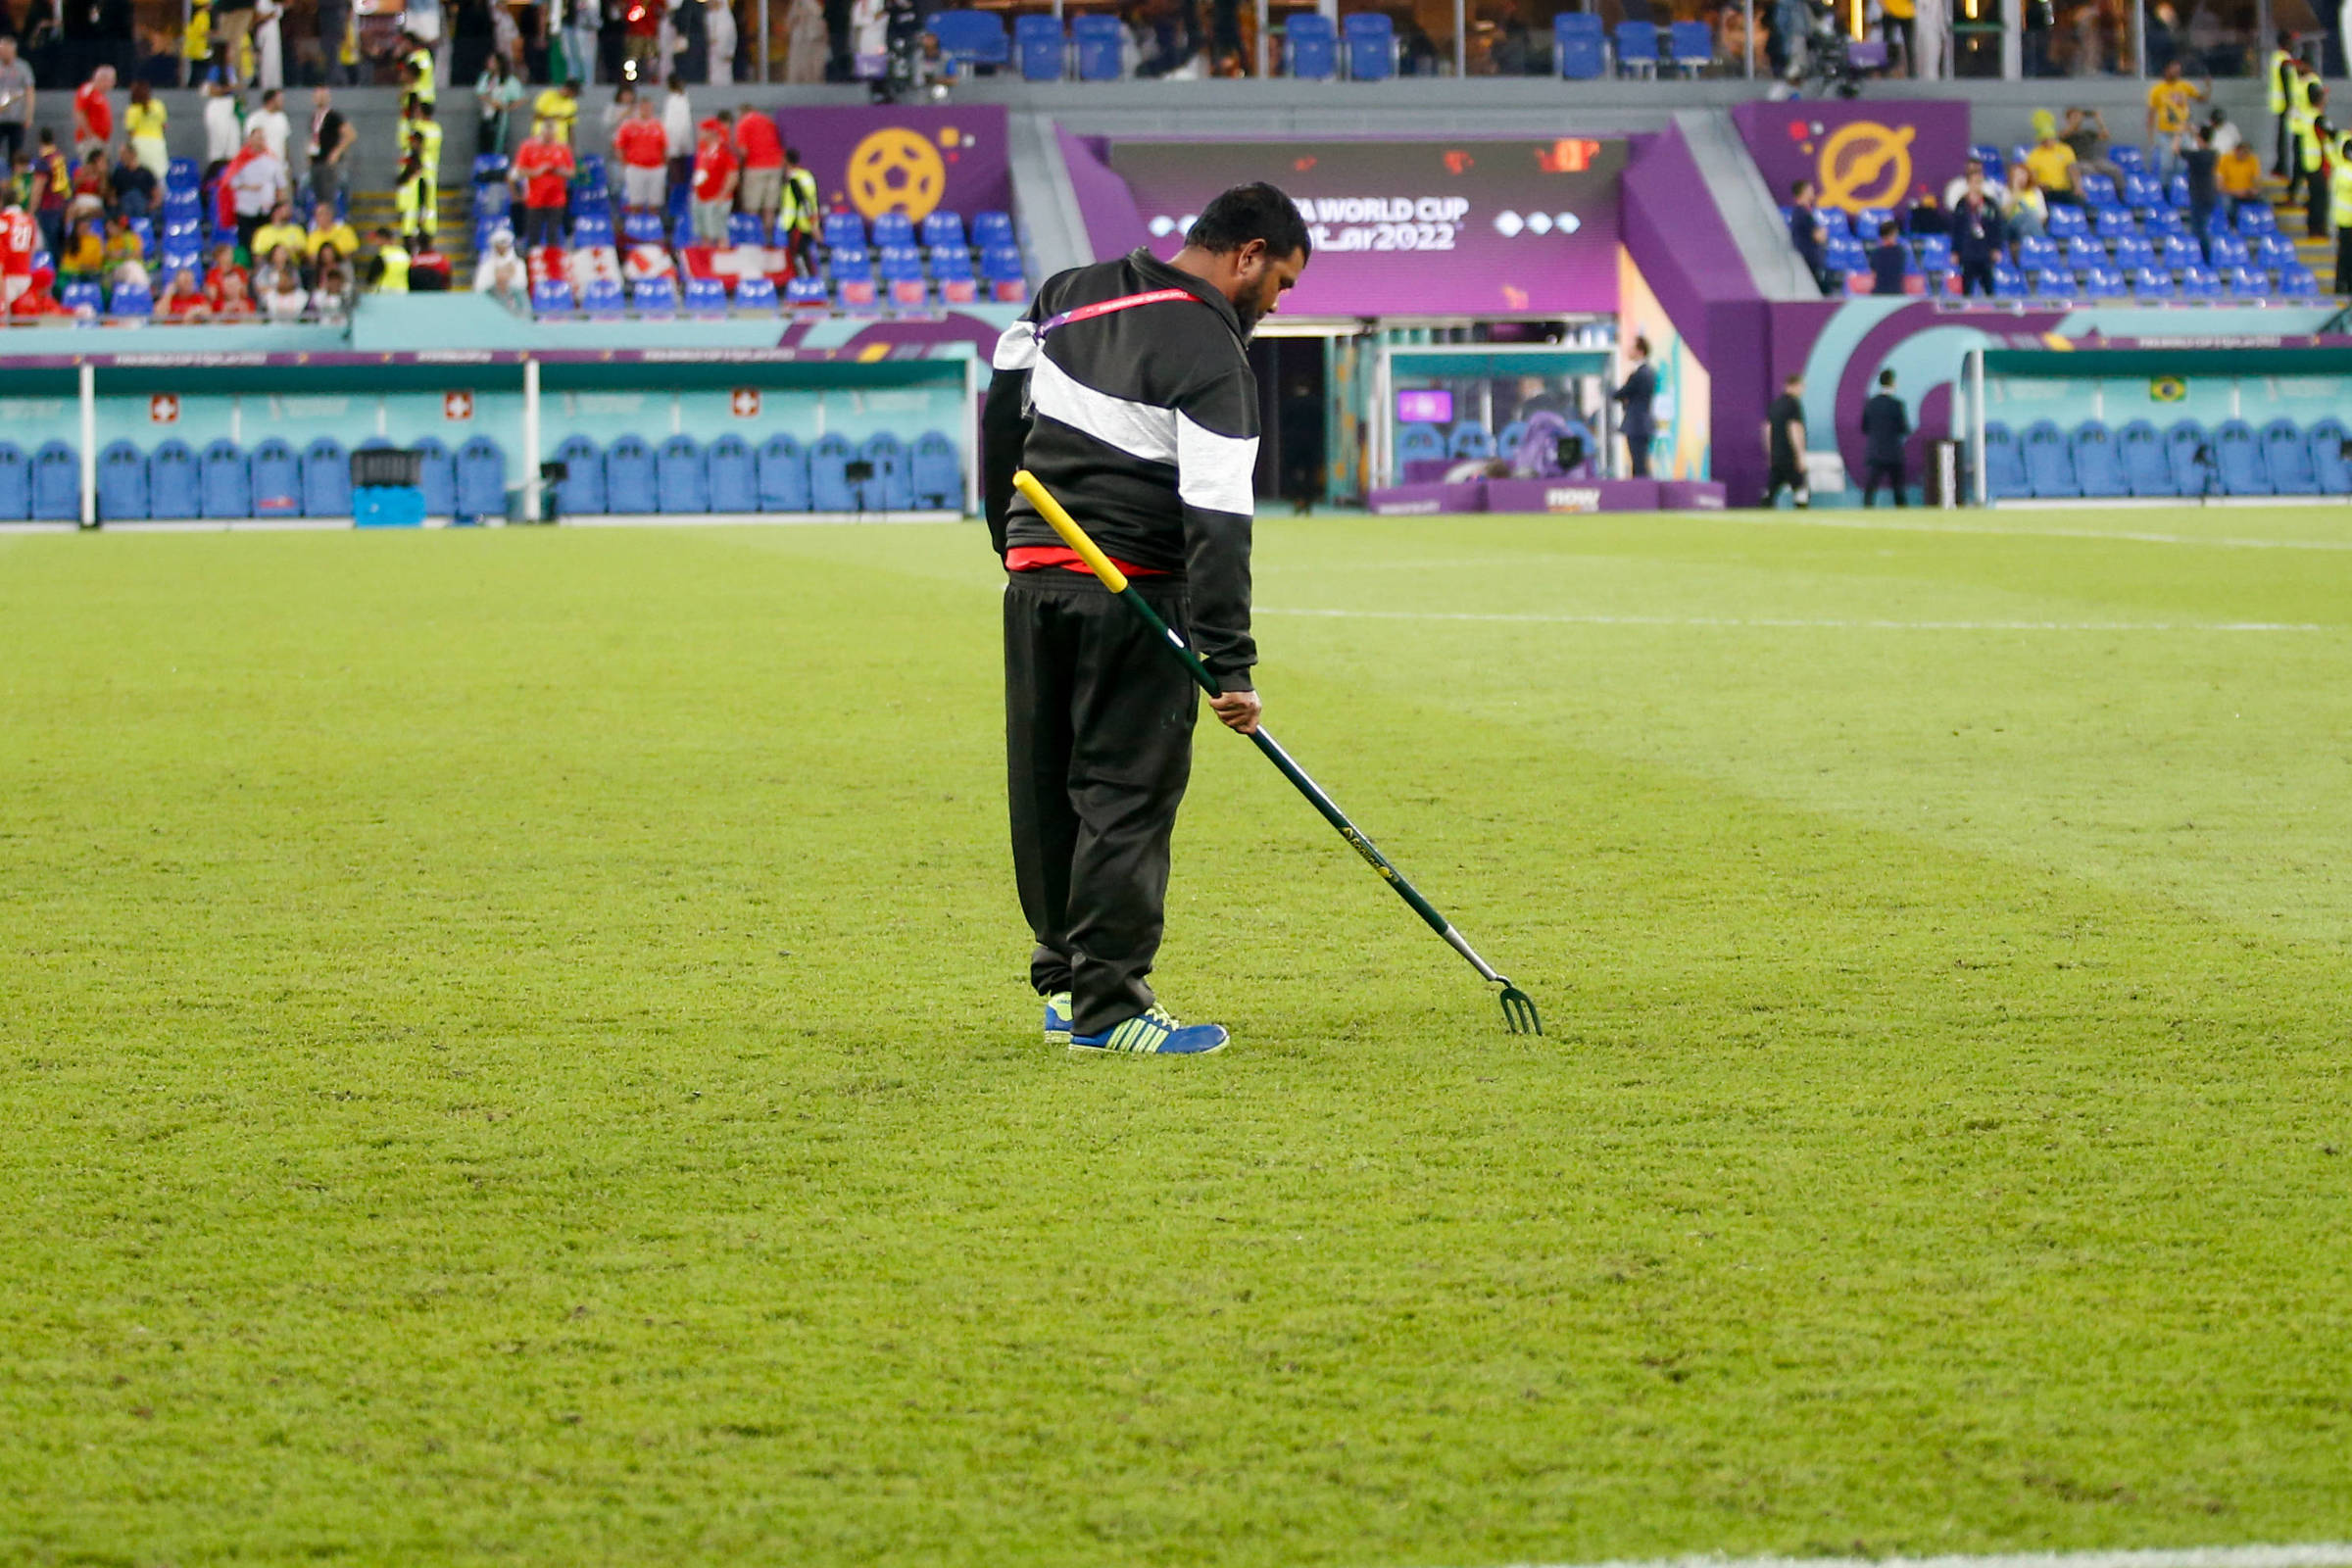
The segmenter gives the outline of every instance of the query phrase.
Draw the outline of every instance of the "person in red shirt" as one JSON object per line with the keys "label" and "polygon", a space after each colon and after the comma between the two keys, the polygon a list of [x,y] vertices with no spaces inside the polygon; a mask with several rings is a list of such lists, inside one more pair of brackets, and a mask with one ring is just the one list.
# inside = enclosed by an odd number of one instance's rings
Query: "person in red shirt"
{"label": "person in red shirt", "polygon": [[227,293],[228,281],[233,278],[239,294],[250,300],[250,278],[245,270],[236,264],[234,245],[223,244],[215,248],[213,265],[206,276],[205,285],[208,301],[215,312],[219,312]]}
{"label": "person in red shirt", "polygon": [[513,181],[519,186],[525,217],[525,243],[532,248],[564,243],[569,179],[575,166],[570,147],[551,136],[546,121],[535,123],[532,134],[517,152],[513,167]]}
{"label": "person in red shirt", "polygon": [[101,65],[93,73],[90,80],[76,91],[73,100],[74,144],[77,158],[87,161],[92,149],[109,149],[115,127],[115,113],[109,96],[116,83],[116,71],[112,65]]}
{"label": "person in red shirt", "polygon": [[204,288],[200,285],[192,269],[182,268],[174,271],[171,282],[156,303],[156,315],[185,320],[203,320],[211,315],[211,303]]}
{"label": "person in red shirt", "polygon": [[629,0],[624,15],[626,60],[626,79],[650,84],[659,79],[656,70],[660,48],[661,33],[667,0]]}
{"label": "person in red shirt", "polygon": [[11,302],[8,308],[10,316],[21,319],[56,317],[69,318],[74,314],[53,296],[51,290],[55,277],[54,270],[43,268],[31,271],[27,288]]}
{"label": "person in red shirt", "polygon": [[18,203],[12,200],[0,214],[0,308],[5,308],[30,287],[31,257],[41,244],[38,228],[31,216]]}
{"label": "person in red shirt", "polygon": [[631,211],[659,212],[666,199],[667,175],[667,137],[650,99],[640,97],[614,134],[614,147],[622,162],[622,199],[624,208]]}
{"label": "person in red shirt", "polygon": [[784,175],[784,145],[775,120],[747,104],[740,110],[735,139],[741,160],[741,209],[761,219],[763,235],[770,229],[779,205]]}
{"label": "person in red shirt", "polygon": [[701,123],[693,175],[692,208],[694,236],[699,243],[720,247],[727,243],[727,230],[738,180],[738,167],[730,146],[730,117],[723,113]]}
{"label": "person in red shirt", "polygon": [[254,317],[257,311],[246,274],[242,270],[233,268],[220,277],[218,291],[211,299],[213,318],[222,319]]}

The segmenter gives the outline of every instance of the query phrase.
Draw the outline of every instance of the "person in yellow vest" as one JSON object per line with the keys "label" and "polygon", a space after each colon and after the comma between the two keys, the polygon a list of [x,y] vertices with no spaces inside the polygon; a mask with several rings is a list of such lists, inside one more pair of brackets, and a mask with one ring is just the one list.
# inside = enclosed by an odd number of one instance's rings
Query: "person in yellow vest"
{"label": "person in yellow vest", "polygon": [[429,106],[436,100],[436,83],[434,59],[431,49],[414,33],[403,32],[403,68],[408,91]]}
{"label": "person in yellow vest", "polygon": [[1881,24],[1882,39],[1887,51],[1889,70],[1900,75],[1916,74],[1916,0],[1881,0],[1883,14]]}
{"label": "person in yellow vest", "polygon": [[2336,149],[2336,132],[2325,114],[2314,118],[2307,154],[2312,165],[2307,172],[2307,237],[2326,240],[2331,233],[2331,186],[2333,156]]}
{"label": "person in yellow vest", "polygon": [[434,107],[429,101],[416,104],[415,118],[408,123],[408,145],[403,151],[414,155],[421,165],[429,188],[438,189],[443,131],[437,121]]}
{"label": "person in yellow vest", "polygon": [[2291,140],[2288,113],[2293,104],[2290,88],[2295,76],[2293,33],[2281,30],[2277,36],[2276,47],[2268,59],[2265,70],[2269,109],[2274,118],[2275,151],[2272,173],[2282,180],[2288,176]]}
{"label": "person in yellow vest", "polygon": [[562,84],[545,89],[534,101],[533,112],[535,121],[546,136],[561,146],[570,147],[579,111],[580,83],[576,80],[567,80]]}
{"label": "person in yellow vest", "polygon": [[372,236],[376,247],[376,256],[372,265],[372,286],[377,292],[406,294],[409,290],[410,256],[401,239],[389,229],[378,227]]}
{"label": "person in yellow vest", "polygon": [[2330,184],[2332,212],[2335,216],[2336,241],[2334,294],[2341,296],[2352,295],[2352,130],[2338,134],[2334,147]]}
{"label": "person in yellow vest", "polygon": [[2294,73],[2287,85],[2289,141],[2285,200],[2291,203],[2297,199],[2299,190],[2308,197],[2308,175],[2318,169],[2318,157],[2313,142],[2313,125],[2318,117],[2320,97],[2325,94],[2318,75],[2308,59],[2295,59]]}
{"label": "person in yellow vest", "polygon": [[395,184],[395,208],[399,230],[403,238],[420,249],[428,247],[437,227],[437,194],[427,180],[419,160],[413,154],[402,166]]}

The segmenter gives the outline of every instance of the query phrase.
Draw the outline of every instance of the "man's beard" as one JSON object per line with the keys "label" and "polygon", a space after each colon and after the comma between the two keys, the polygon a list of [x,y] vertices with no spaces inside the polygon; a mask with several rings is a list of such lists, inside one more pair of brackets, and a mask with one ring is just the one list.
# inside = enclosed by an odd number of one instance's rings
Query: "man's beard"
{"label": "man's beard", "polygon": [[1247,301],[1237,300],[1234,304],[1244,342],[1248,344],[1253,337],[1255,328],[1266,313],[1266,308],[1252,297]]}

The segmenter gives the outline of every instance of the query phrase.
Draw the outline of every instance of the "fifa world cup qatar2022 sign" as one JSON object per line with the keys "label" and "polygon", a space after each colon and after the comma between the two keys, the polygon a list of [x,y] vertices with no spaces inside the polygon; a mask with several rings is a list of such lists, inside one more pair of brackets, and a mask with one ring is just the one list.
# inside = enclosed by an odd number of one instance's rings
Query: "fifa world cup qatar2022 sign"
{"label": "fifa world cup qatar2022 sign", "polygon": [[1618,188],[1628,150],[1625,140],[1566,137],[1553,139],[1375,140],[1231,142],[1117,141],[1108,149],[1107,168],[1127,186],[1142,232],[1125,241],[1088,218],[1098,256],[1141,241],[1164,259],[1181,247],[1184,230],[1206,203],[1230,185],[1261,179],[1282,187],[1298,205],[1314,239],[1314,261],[1282,307],[1289,314],[1334,316],[1578,314],[1614,312],[1617,302]]}

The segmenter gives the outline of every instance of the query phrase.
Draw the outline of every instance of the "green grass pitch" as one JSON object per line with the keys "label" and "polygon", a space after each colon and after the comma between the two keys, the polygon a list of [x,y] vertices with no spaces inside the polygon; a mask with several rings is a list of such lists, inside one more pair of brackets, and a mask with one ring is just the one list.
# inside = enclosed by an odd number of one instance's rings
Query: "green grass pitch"
{"label": "green grass pitch", "polygon": [[1245,744],[1206,729],[1178,845],[1163,997],[1236,1030],[1232,1052],[1193,1063],[1074,1060],[1041,1046],[1004,845],[994,564],[975,526],[0,539],[0,1561],[12,1564],[1121,1564],[1456,1568],[1686,1551],[1881,1552],[2345,1539],[2352,1531],[2352,512],[2301,511],[1267,521],[1257,557],[1268,723],[1471,939],[1542,1003],[1547,1037],[1511,1038],[1483,989]]}

